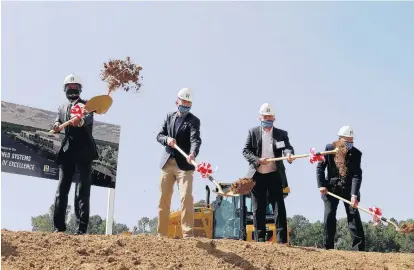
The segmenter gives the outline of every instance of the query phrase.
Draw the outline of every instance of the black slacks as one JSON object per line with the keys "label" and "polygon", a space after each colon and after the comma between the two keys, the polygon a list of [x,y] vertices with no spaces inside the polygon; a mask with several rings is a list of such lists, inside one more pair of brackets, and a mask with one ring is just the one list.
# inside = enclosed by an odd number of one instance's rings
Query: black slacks
{"label": "black slacks", "polygon": [[278,243],[287,243],[287,223],[286,210],[283,195],[283,191],[282,182],[277,171],[266,174],[261,174],[257,171],[252,178],[256,183],[252,190],[253,218],[255,233],[255,237],[256,241],[265,241],[266,229],[266,210],[269,202],[271,203],[274,213],[274,220],[276,228],[277,239]]}
{"label": "black slacks", "polygon": [[[75,189],[74,210],[77,220],[77,227],[78,232],[86,233],[88,225],[90,212],[90,193],[92,181],[91,175],[92,169],[92,161],[88,161],[86,162],[81,162],[77,164],[80,172],[80,181],[76,185]],[[68,194],[71,188],[72,180],[76,170],[76,163],[68,161],[60,165],[59,180],[58,186],[55,197],[54,214],[53,219],[55,228],[60,231],[66,231],[66,213],[68,201]]]}
{"label": "black slacks", "polygon": [[[327,194],[321,196],[324,203],[324,244],[326,249],[334,249],[334,240],[336,233],[337,221],[336,216],[339,200]],[[357,208],[353,208],[348,204],[344,202],[347,218],[349,231],[350,231],[352,239],[352,248],[356,247],[360,251],[365,251],[365,240],[364,231],[359,212]],[[351,199],[350,191],[346,190],[344,191],[338,191],[334,193],[339,196],[350,201]]]}

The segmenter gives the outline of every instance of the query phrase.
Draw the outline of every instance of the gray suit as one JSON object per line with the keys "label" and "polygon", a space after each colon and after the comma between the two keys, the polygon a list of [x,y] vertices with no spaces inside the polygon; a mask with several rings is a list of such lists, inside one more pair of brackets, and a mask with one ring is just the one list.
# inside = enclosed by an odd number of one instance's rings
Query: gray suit
{"label": "gray suit", "polygon": [[[65,220],[68,201],[68,194],[70,190],[73,178],[77,166],[80,172],[80,180],[76,185],[74,208],[78,226],[78,232],[82,233],[86,233],[89,219],[90,205],[89,207],[90,196],[90,192],[92,181],[91,175],[92,169],[92,161],[98,157],[95,141],[92,135],[93,125],[93,113],[83,116],[83,125],[80,127],[69,126],[65,128],[65,136],[60,150],[57,157],[56,162],[59,166],[59,182],[55,197],[54,220],[54,226],[59,231],[65,231],[66,227]],[[55,122],[62,124],[70,119],[70,115],[71,103],[67,103],[60,106],[58,112]],[[79,103],[86,104],[86,101],[79,99],[73,106]]]}
{"label": "gray suit", "polygon": [[[80,127],[67,126],[65,129],[65,136],[62,142],[61,148],[58,154],[56,161],[57,164],[61,164],[64,163],[70,159],[78,161],[91,161],[98,158],[98,156],[95,141],[92,134],[93,130],[93,126],[94,118],[93,113],[83,116],[84,124]],[[61,124],[69,120],[70,118],[70,109],[78,103],[85,104],[87,101],[79,99],[73,106],[68,102],[59,106],[58,112],[55,121]]]}

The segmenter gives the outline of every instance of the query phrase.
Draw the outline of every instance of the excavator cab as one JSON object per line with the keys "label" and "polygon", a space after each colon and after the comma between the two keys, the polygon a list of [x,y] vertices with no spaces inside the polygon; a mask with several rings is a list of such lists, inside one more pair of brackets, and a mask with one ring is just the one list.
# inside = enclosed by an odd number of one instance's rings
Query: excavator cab
{"label": "excavator cab", "polygon": [[[210,204],[210,188],[206,184],[206,205],[200,206],[194,208],[194,236],[199,237],[203,237],[217,239],[229,239],[249,241],[255,241],[253,219],[253,210],[252,200],[250,194],[233,197],[222,196],[218,194],[214,201]],[[168,235],[172,238],[182,238],[181,223],[181,211],[176,211],[170,214],[169,227]],[[266,240],[272,242],[276,242],[276,230],[274,222],[274,213],[271,205],[269,202],[266,213]],[[223,183],[219,183],[224,191],[232,186],[231,184]],[[290,191],[288,187],[283,190],[286,197]],[[289,239],[289,228],[288,230],[288,241]]]}
{"label": "excavator cab", "polygon": [[[234,197],[229,197],[217,195],[216,199],[210,204],[213,211],[213,238],[218,239],[233,239],[249,241],[255,241],[253,219],[253,206],[251,194]],[[276,242],[276,230],[274,222],[274,213],[271,204],[268,202],[266,213],[266,241]],[[230,188],[231,184],[219,183],[223,190]],[[288,187],[284,191],[284,196],[286,197],[290,191]],[[209,201],[209,187],[206,185],[207,195],[207,201]]]}

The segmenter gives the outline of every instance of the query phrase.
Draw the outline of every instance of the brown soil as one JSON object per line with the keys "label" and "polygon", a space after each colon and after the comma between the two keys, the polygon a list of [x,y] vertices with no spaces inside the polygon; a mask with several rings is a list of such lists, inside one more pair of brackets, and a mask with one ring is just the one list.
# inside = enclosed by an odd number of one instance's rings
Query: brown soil
{"label": "brown soil", "polygon": [[231,187],[231,191],[232,191],[236,194],[243,194],[241,195],[247,194],[251,191],[255,184],[251,178],[242,178],[236,181],[237,182],[232,183]]}
{"label": "brown soil", "polygon": [[402,231],[400,232],[409,233],[411,234],[414,233],[414,223],[406,223],[402,225],[400,229]]}
{"label": "brown soil", "polygon": [[334,250],[327,251],[318,249],[298,247],[280,246],[269,243],[261,243],[227,240],[211,240],[203,238],[181,239],[159,239],[150,235],[115,235],[111,236],[95,235],[76,236],[59,233],[14,232],[2,230],[1,248],[2,262],[2,269],[6,270],[15,269],[29,270],[34,269],[114,269],[118,270],[139,269],[250,269],[372,269],[414,269],[414,254],[390,254],[359,252],[350,252]]}
{"label": "brown soil", "polygon": [[140,76],[140,72],[142,69],[142,67],[132,63],[130,57],[127,57],[126,60],[110,60],[104,64],[104,70],[101,70],[101,80],[108,83],[108,94],[109,94],[119,88],[123,88],[123,90],[127,92],[130,90],[140,91],[139,90],[141,86],[140,79],[142,80],[142,76]]}

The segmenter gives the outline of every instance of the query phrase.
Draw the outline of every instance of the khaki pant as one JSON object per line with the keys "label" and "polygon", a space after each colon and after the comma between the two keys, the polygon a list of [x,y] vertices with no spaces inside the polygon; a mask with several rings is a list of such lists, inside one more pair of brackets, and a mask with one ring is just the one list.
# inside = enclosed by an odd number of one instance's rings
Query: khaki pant
{"label": "khaki pant", "polygon": [[158,235],[163,236],[168,236],[168,230],[170,210],[171,200],[173,193],[174,184],[177,181],[180,196],[182,216],[181,217],[181,221],[183,237],[191,237],[193,232],[194,216],[193,199],[192,192],[194,171],[181,171],[177,165],[175,159],[169,159],[161,172],[160,193],[158,216]]}

